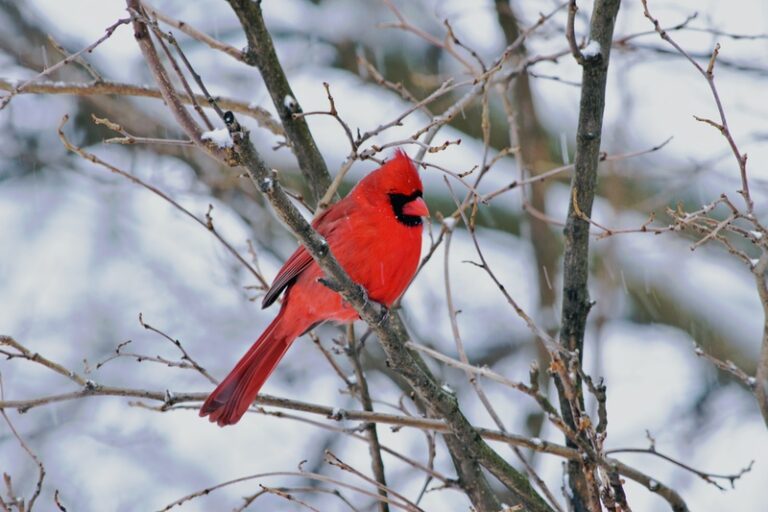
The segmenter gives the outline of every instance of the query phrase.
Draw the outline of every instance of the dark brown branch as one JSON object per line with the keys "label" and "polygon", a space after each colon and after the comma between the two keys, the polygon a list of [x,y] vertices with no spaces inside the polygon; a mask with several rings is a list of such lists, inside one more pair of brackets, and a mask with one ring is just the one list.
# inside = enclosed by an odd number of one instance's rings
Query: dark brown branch
{"label": "dark brown branch", "polygon": [[[589,273],[589,237],[590,223],[580,215],[590,216],[595,193],[599,158],[608,66],[613,32],[621,0],[597,0],[594,5],[590,25],[589,45],[597,45],[597,51],[582,52],[582,82],[574,173],[571,184],[573,200],[570,204],[565,230],[565,250],[564,254],[562,322],[559,340],[569,352],[577,355],[580,364],[583,355],[586,320],[592,305],[588,292],[587,284]],[[576,512],[587,512],[595,494],[599,494],[588,475],[592,473],[582,462],[570,461],[568,465],[569,484],[571,489],[572,503]],[[583,394],[580,377],[576,375],[573,384],[574,399],[568,400],[567,383],[559,378],[554,379],[559,391],[561,411],[567,425],[574,430],[579,430],[573,415],[574,403],[577,410],[583,409]],[[574,446],[573,441],[568,439],[569,446]]]}
{"label": "dark brown branch", "polygon": [[244,61],[258,68],[265,83],[281,120],[292,149],[298,161],[300,169],[311,191],[313,198],[313,205],[317,203],[331,183],[331,178],[324,160],[312,136],[305,119],[292,115],[301,112],[301,107],[292,90],[276,54],[271,37],[264,22],[261,9],[261,2],[254,2],[250,0],[227,0],[237,16],[244,30],[248,43]]}
{"label": "dark brown branch", "polygon": [[681,496],[675,490],[656,480],[636,469],[614,459],[608,459],[608,463],[614,467],[621,474],[631,479],[647,488],[648,490],[657,494],[667,501],[673,512],[689,512],[687,505]]}
{"label": "dark brown branch", "polygon": [[59,511],[62,512],[67,512],[67,510],[61,502],[60,497],[60,492],[57,488],[54,493],[54,503]]}

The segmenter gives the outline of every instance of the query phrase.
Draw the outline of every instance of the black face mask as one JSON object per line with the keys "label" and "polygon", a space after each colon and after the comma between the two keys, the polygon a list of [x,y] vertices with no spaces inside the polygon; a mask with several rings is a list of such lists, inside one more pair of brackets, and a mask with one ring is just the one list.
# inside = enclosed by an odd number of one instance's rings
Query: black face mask
{"label": "black face mask", "polygon": [[413,216],[404,214],[403,209],[406,204],[418,198],[422,197],[422,191],[417,191],[409,195],[394,193],[390,193],[389,196],[397,220],[407,226],[420,226],[422,223],[422,218],[419,216]]}

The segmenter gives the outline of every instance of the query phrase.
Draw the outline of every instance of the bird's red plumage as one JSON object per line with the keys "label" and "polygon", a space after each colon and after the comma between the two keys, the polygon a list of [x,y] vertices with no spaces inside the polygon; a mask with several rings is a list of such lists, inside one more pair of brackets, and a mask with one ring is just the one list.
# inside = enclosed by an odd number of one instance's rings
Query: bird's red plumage
{"label": "bird's red plumage", "polygon": [[[372,300],[389,306],[402,294],[415,273],[420,258],[422,230],[421,224],[406,222],[415,215],[427,215],[426,207],[421,199],[422,184],[412,161],[399,150],[393,158],[361,180],[346,197],[333,205],[313,222],[313,227],[326,238],[332,253],[354,281],[364,286]],[[268,307],[285,289],[285,295],[280,311],[275,319],[222,382],[211,394],[201,408],[199,413],[222,426],[236,423],[246,411],[294,339],[314,326],[325,321],[348,323],[358,318],[356,311],[344,302],[340,296],[318,281],[324,274],[304,248],[300,246],[284,264],[264,299],[264,305]],[[393,196],[405,201],[407,206],[398,212]]]}

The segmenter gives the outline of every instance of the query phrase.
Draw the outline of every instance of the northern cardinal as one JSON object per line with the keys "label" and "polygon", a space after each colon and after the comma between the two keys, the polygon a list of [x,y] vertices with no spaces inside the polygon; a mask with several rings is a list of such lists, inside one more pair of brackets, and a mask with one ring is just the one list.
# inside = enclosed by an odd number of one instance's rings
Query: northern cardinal
{"label": "northern cardinal", "polygon": [[[352,279],[364,287],[373,301],[389,306],[402,294],[414,275],[420,258],[422,234],[422,217],[430,214],[422,197],[423,187],[414,164],[405,153],[398,151],[393,158],[361,180],[346,197],[330,207],[311,224],[325,238],[333,254]],[[296,338],[323,322],[351,323],[360,316],[337,294],[318,280],[325,274],[304,248],[300,246],[282,267],[263,299],[262,307],[269,307],[285,289],[285,296],[277,316],[227,376],[210,395],[200,409],[200,416],[209,416],[211,421],[223,426],[237,423],[256,397],[260,389]]]}

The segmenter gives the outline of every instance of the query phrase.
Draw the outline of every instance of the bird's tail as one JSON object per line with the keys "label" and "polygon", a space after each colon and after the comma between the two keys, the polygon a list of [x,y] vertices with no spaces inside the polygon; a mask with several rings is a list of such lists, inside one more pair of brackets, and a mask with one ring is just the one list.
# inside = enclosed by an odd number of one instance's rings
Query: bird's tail
{"label": "bird's tail", "polygon": [[255,399],[261,387],[273,371],[297,335],[291,332],[295,329],[286,328],[284,316],[280,314],[273,321],[259,338],[239,361],[235,367],[208,397],[202,406],[199,413],[201,417],[209,416],[210,422],[216,422],[220,427],[237,423]]}

